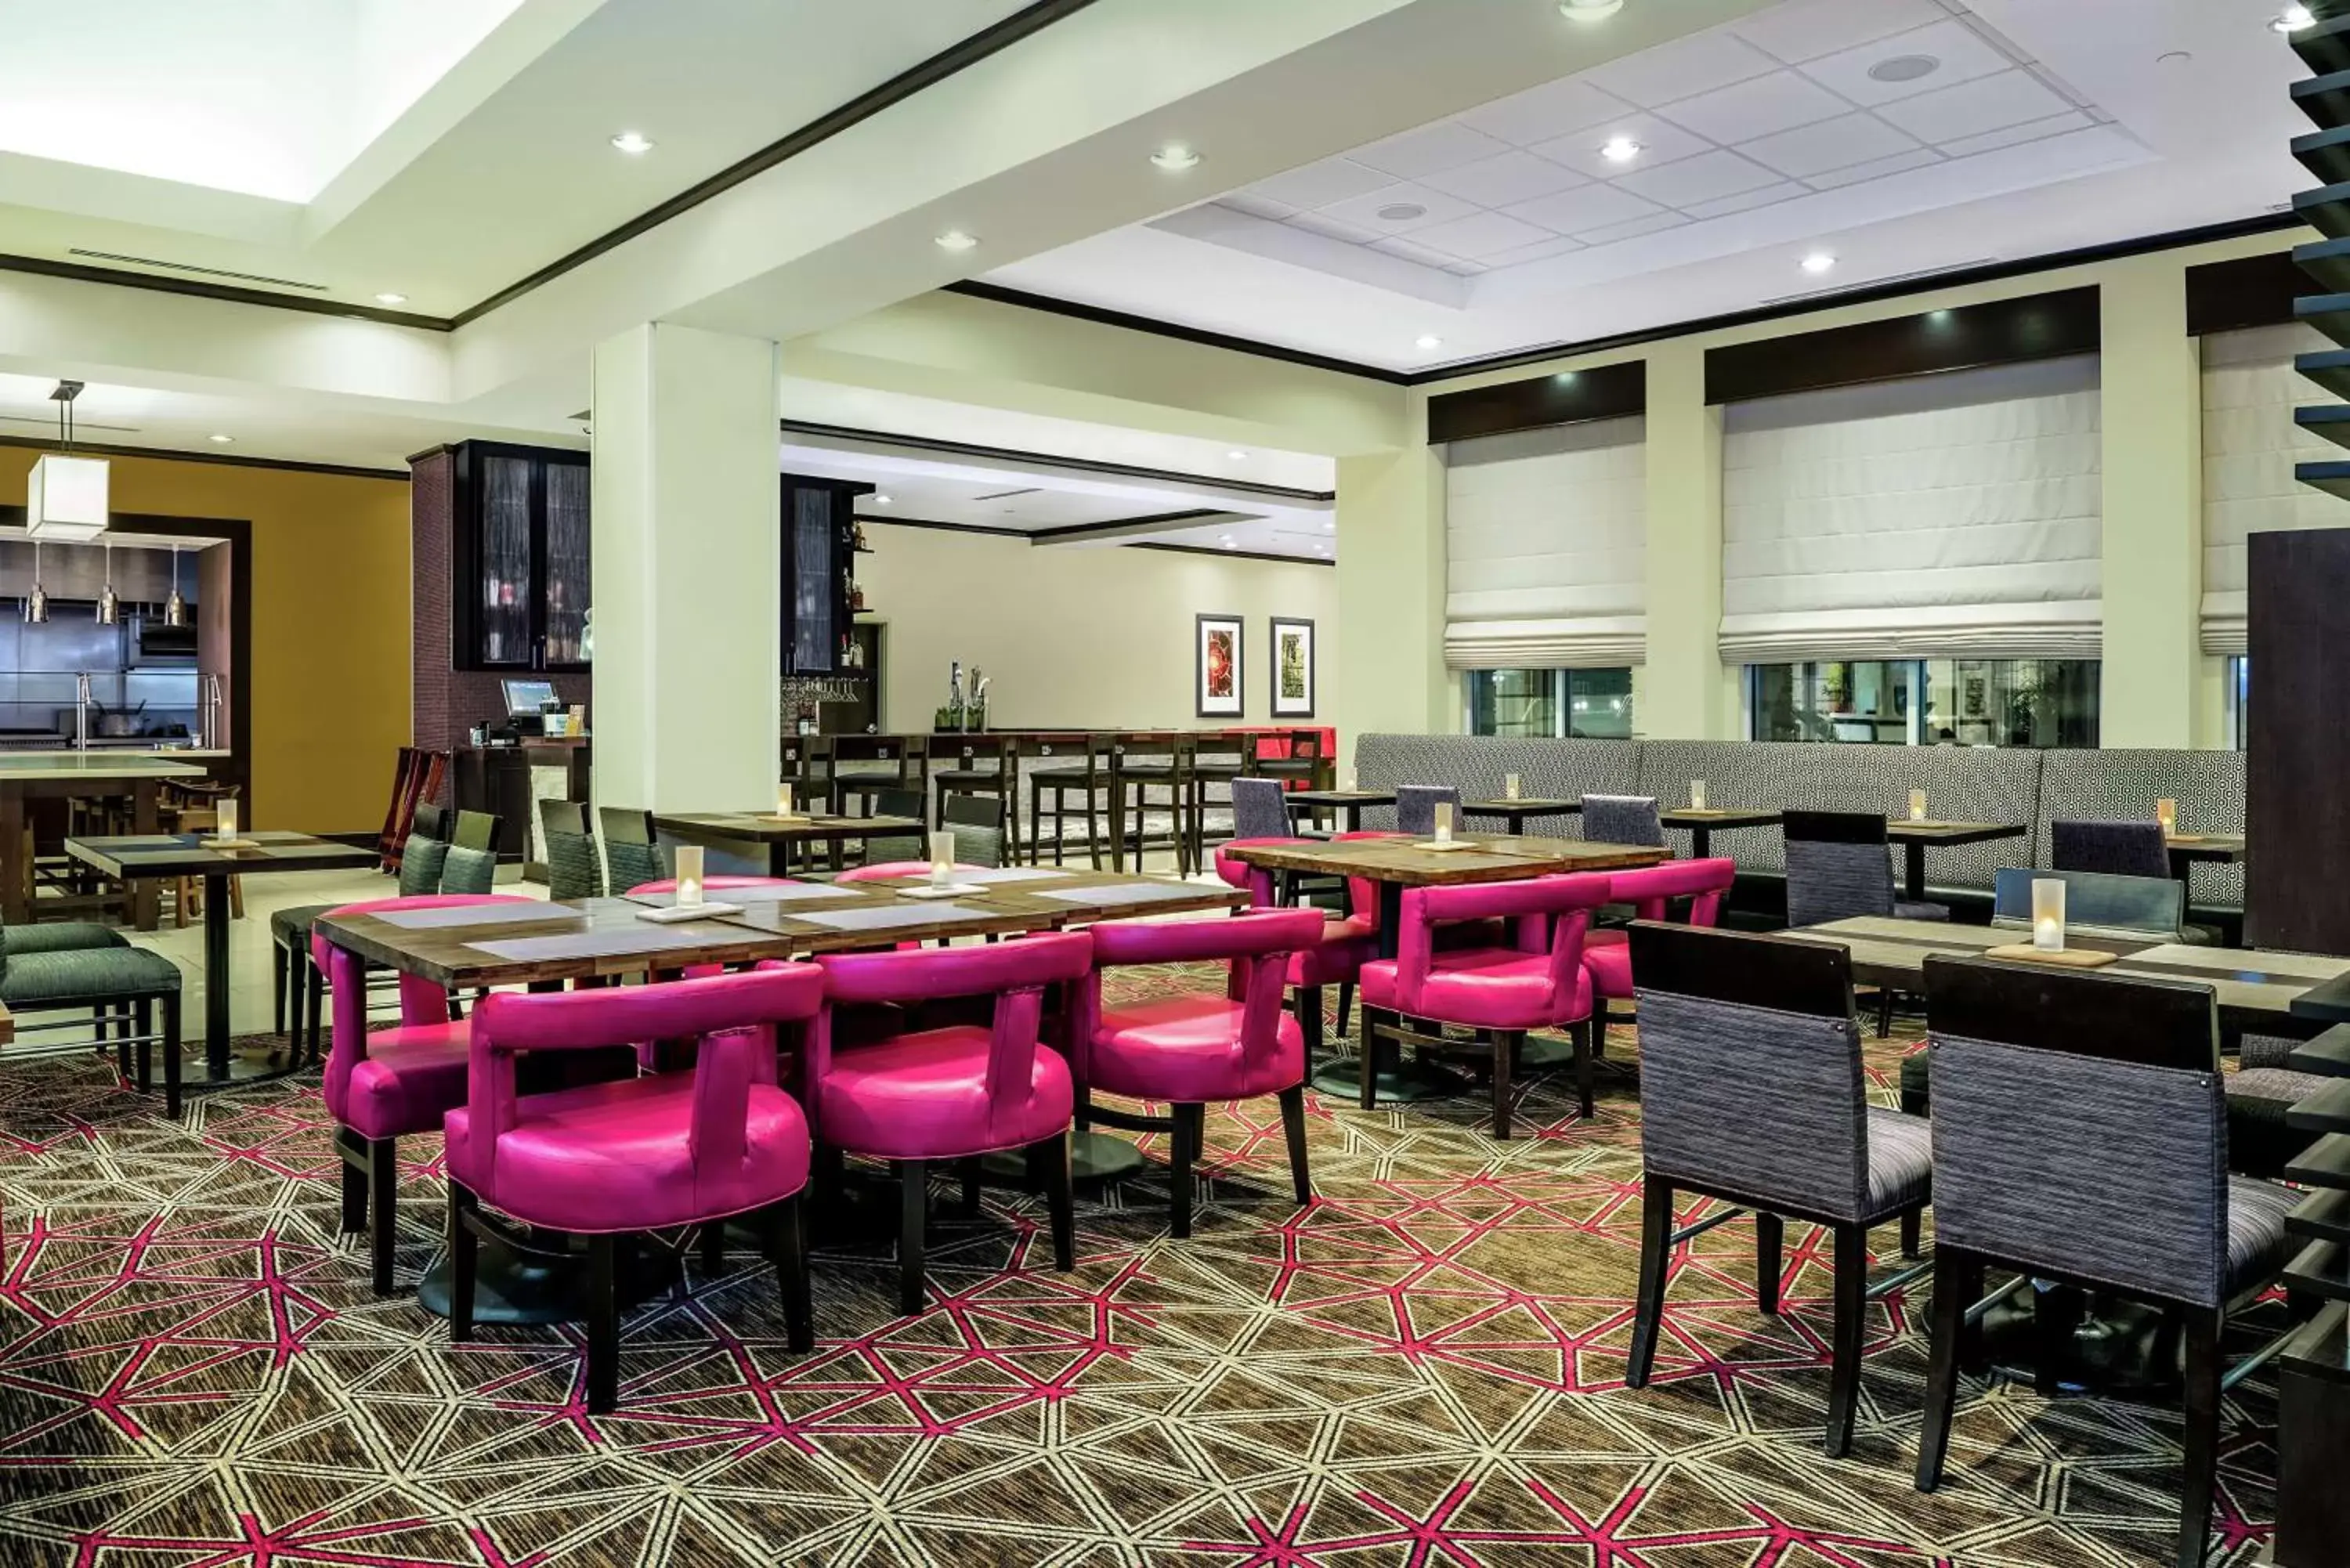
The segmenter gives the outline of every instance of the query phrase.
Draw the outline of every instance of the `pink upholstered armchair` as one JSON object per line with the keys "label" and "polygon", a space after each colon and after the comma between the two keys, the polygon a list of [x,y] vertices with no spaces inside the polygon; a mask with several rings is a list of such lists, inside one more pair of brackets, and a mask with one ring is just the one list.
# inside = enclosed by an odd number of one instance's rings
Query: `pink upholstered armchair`
{"label": "pink upholstered armchair", "polygon": [[[1727,893],[1735,880],[1737,867],[1733,858],[1715,857],[1699,860],[1669,861],[1647,868],[1610,874],[1612,902],[1632,904],[1638,919],[1664,921],[1674,900],[1689,900],[1688,924],[1709,928],[1717,926]],[[1609,1000],[1631,1000],[1634,988],[1627,933],[1620,929],[1595,931],[1587,936],[1582,961],[1595,990],[1592,1044],[1595,1054],[1605,1055]]]}
{"label": "pink upholstered armchair", "polygon": [[[1190,1235],[1193,1206],[1192,1168],[1202,1153],[1206,1104],[1279,1096],[1297,1202],[1312,1199],[1305,1137],[1304,1085],[1308,1059],[1301,1027],[1282,1007],[1293,963],[1320,942],[1326,922],[1320,910],[1305,909],[1255,910],[1226,919],[1178,921],[1123,920],[1099,922],[1091,928],[1096,964],[1074,1007],[1070,1031],[1087,1117],[1115,1126],[1169,1133],[1172,1235]],[[1109,1008],[1101,998],[1101,971],[1120,965],[1225,962],[1229,982],[1222,991],[1185,992]],[[1168,1116],[1155,1117],[1091,1106],[1089,1096],[1095,1090],[1170,1105]]]}
{"label": "pink upholstered armchair", "polygon": [[[1376,955],[1378,912],[1378,887],[1367,878],[1347,879],[1347,912],[1327,916],[1317,941],[1292,955],[1287,980],[1295,992],[1295,1011],[1302,1027],[1308,1061],[1319,1054],[1323,1044],[1322,988],[1334,984],[1338,988],[1337,1029],[1346,1033],[1360,966]],[[1301,839],[1232,840],[1216,850],[1214,869],[1229,886],[1248,890],[1254,908],[1274,908],[1279,904],[1274,874],[1227,856],[1228,849],[1255,845],[1311,843]],[[1367,831],[1336,835],[1332,842],[1396,836],[1386,833]]]}
{"label": "pink upholstered armchair", "polygon": [[[965,1182],[975,1196],[975,1159],[987,1152],[1025,1150],[1031,1177],[1046,1191],[1056,1269],[1074,1267],[1074,1218],[1067,1136],[1074,1100],[1069,1068],[1060,1053],[1040,1043],[1045,987],[1078,981],[1091,971],[1092,943],[1084,933],[1033,936],[990,945],[826,956],[818,961],[827,979],[828,1006],[810,1033],[804,1063],[805,1092],[818,1150],[829,1162],[847,1153],[888,1159],[895,1164],[901,1192],[899,1249],[901,1312],[918,1314],[926,1301],[923,1254],[930,1168],[934,1161],[972,1161]],[[990,1024],[956,1023],[898,1033],[851,1046],[836,1040],[837,1012],[973,997],[993,997]]]}
{"label": "pink upholstered armchair", "polygon": [[[1513,1061],[1527,1031],[1568,1028],[1574,1038],[1583,1114],[1593,1114],[1593,1064],[1588,1033],[1592,988],[1581,960],[1592,910],[1611,900],[1611,878],[1602,875],[1576,875],[1474,885],[1409,888],[1402,897],[1397,958],[1367,962],[1360,971],[1366,1013],[1359,1102],[1366,1110],[1375,1106],[1378,1059],[1400,1042],[1451,1054],[1470,1050],[1491,1057],[1493,1137],[1509,1137]],[[1508,946],[1442,948],[1437,937],[1444,925],[1499,919],[1514,931]],[[1405,1026],[1405,1019],[1469,1031],[1467,1043]]]}
{"label": "pink upholstered armchair", "polygon": [[[399,977],[400,1024],[369,1033],[365,961],[333,945],[314,922],[311,938],[313,961],[332,987],[332,1032],[323,1085],[327,1108],[336,1123],[334,1144],[342,1164],[340,1227],[345,1234],[369,1231],[372,1288],[378,1295],[392,1294],[397,1228],[398,1137],[437,1130],[447,1109],[463,1103],[466,1089],[469,1025],[452,1018],[446,991],[416,976]],[[340,906],[320,919],[399,910],[527,902],[515,898],[481,895],[400,897]]]}
{"label": "pink upholstered armchair", "polygon": [[[629,1233],[718,1225],[735,1216],[760,1214],[780,1277],[791,1350],[804,1353],[813,1343],[803,1220],[797,1199],[809,1171],[809,1132],[801,1108],[776,1082],[776,1031],[821,1015],[825,977],[811,965],[780,964],[752,971],[644,986],[546,994],[494,993],[477,1008],[472,1028],[469,1094],[446,1117],[452,1342],[471,1337],[477,1237],[490,1228],[477,1210],[485,1204],[524,1224],[587,1237],[589,1280],[586,1403],[592,1412],[613,1409],[618,1397],[617,1239]],[[617,1047],[652,1038],[691,1038],[697,1045],[693,1072],[650,1075],[544,1094],[516,1095],[517,1054]]]}

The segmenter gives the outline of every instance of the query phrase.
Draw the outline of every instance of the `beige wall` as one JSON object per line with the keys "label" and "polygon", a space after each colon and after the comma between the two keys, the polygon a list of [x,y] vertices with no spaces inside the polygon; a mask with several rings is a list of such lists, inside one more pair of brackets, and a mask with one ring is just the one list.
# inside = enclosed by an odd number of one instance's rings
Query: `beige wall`
{"label": "beige wall", "polygon": [[873,618],[885,624],[883,724],[893,730],[925,730],[945,698],[950,660],[980,666],[992,679],[990,724],[998,728],[1133,728],[1196,726],[1193,664],[1194,617],[1201,613],[1230,613],[1244,618],[1244,722],[1269,723],[1270,616],[1314,619],[1317,632],[1317,722],[1329,723],[1337,711],[1339,665],[1329,639],[1338,614],[1336,573],[1328,566],[1119,546],[1032,545],[1021,538],[867,523],[873,555],[860,558],[858,579]]}

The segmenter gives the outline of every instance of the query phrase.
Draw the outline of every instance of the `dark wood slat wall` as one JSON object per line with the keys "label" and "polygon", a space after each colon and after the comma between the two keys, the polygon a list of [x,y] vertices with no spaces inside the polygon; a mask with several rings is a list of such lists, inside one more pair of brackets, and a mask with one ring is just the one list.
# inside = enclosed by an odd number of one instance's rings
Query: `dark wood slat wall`
{"label": "dark wood slat wall", "polygon": [[1607,366],[1557,373],[1434,397],[1429,404],[1429,439],[1431,442],[1457,441],[1539,428],[1637,415],[1646,411],[1646,359],[1638,359]]}
{"label": "dark wood slat wall", "polygon": [[1763,339],[1711,349],[1706,355],[1706,398],[1711,405],[1987,367],[2097,352],[2101,345],[2099,289],[2085,286]]}
{"label": "dark wood slat wall", "polygon": [[2350,730],[2342,721],[2350,711],[2350,662],[2342,638],[2342,606],[2350,605],[2350,529],[2256,532],[2249,539],[2249,652],[2260,683],[2259,722],[2251,729],[2248,751],[2246,942],[2253,947],[2316,953],[2350,953]]}
{"label": "dark wood slat wall", "polygon": [[2294,263],[2291,251],[2278,251],[2226,261],[2205,264],[2186,268],[2187,330],[2190,336],[2289,322],[2294,318],[2294,299],[2308,288],[2308,278]]}

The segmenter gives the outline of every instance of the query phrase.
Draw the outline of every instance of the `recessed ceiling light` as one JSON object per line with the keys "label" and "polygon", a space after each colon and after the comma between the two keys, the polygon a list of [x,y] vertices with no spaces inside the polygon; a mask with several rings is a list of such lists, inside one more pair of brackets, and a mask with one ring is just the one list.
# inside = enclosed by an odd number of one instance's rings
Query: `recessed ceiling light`
{"label": "recessed ceiling light", "polygon": [[1335,531],[1336,524],[1334,520],[1326,520],[1322,526],[1325,531]]}
{"label": "recessed ceiling light", "polygon": [[1237,548],[1237,543],[1230,536],[1224,536],[1221,541],[1223,547],[1229,549]]}
{"label": "recessed ceiling light", "polygon": [[1837,264],[1837,257],[1832,254],[1824,252],[1814,252],[1804,256],[1800,264],[1802,270],[1807,274],[1814,275],[1824,275],[1832,270]]}
{"label": "recessed ceiling light", "polygon": [[1229,459],[1232,461],[1245,461],[1249,455],[1247,452],[1240,450],[1231,450],[1227,454]]}
{"label": "recessed ceiling light", "polygon": [[872,498],[877,504],[886,505],[893,504],[893,498],[887,493],[876,493]]}
{"label": "recessed ceiling light", "polygon": [[1416,347],[1422,350],[1433,350],[1443,347],[1443,339],[1440,337],[1431,334],[1419,336],[1416,340]]}
{"label": "recessed ceiling light", "polygon": [[2288,34],[2306,29],[2315,25],[2316,18],[2305,5],[2293,4],[2284,6],[2282,13],[2269,23],[2272,31],[2281,34]]}
{"label": "recessed ceiling light", "polygon": [[1623,0],[1561,0],[1559,10],[1567,19],[1582,23],[1598,22],[1615,15],[1622,9]]}
{"label": "recessed ceiling light", "polygon": [[975,247],[979,242],[976,237],[962,230],[949,230],[936,236],[935,243],[940,248],[955,253],[966,252]]}
{"label": "recessed ceiling light", "polygon": [[1907,54],[1889,57],[1871,65],[1866,73],[1873,80],[1891,84],[1905,83],[1921,79],[1939,68],[1940,62],[1937,57],[1921,54]]}
{"label": "recessed ceiling light", "polygon": [[1607,140],[1600,149],[1603,157],[1612,162],[1622,163],[1634,161],[1644,149],[1643,144],[1629,135],[1617,135]]}
{"label": "recessed ceiling light", "polygon": [[373,296],[379,304],[388,306],[396,306],[406,303],[409,296],[398,292],[386,291],[378,293]]}
{"label": "recessed ceiling light", "polygon": [[1174,141],[1164,146],[1152,155],[1151,161],[1159,168],[1172,171],[1181,171],[1196,167],[1201,161],[1200,153],[1187,144]]}
{"label": "recessed ceiling light", "polygon": [[214,444],[227,445],[234,442],[234,437],[224,433],[214,433],[208,437],[209,441]]}
{"label": "recessed ceiling light", "polygon": [[1383,222],[1394,223],[1413,221],[1425,216],[1428,209],[1422,204],[1411,202],[1399,202],[1383,206],[1377,210],[1377,216]]}
{"label": "recessed ceiling light", "polygon": [[625,153],[639,155],[650,151],[655,144],[651,140],[634,130],[628,130],[610,137],[611,145]]}

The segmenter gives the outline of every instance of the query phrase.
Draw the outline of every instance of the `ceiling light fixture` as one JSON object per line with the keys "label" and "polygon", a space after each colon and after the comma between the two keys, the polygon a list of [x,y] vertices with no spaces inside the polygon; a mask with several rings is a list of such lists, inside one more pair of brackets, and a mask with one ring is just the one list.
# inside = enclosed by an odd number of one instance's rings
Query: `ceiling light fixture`
{"label": "ceiling light fixture", "polygon": [[1440,337],[1431,334],[1419,336],[1415,341],[1417,348],[1424,351],[1440,348],[1443,345],[1443,339]]}
{"label": "ceiling light fixture", "polygon": [[392,291],[378,292],[374,296],[379,304],[388,306],[397,306],[407,303],[408,296],[400,293]]}
{"label": "ceiling light fixture", "polygon": [[1623,0],[1562,0],[1559,8],[1562,15],[1569,20],[1580,23],[1594,23],[1611,17],[1622,9]]}
{"label": "ceiling light fixture", "polygon": [[210,442],[213,444],[223,445],[233,444],[234,437],[224,433],[213,433],[207,438]]}
{"label": "ceiling light fixture", "polygon": [[164,621],[167,626],[176,628],[188,625],[188,607],[180,589],[177,573],[177,565],[180,552],[179,547],[175,543],[172,547],[172,589],[164,607]]}
{"label": "ceiling light fixture", "polygon": [[651,150],[655,144],[651,140],[635,130],[626,130],[609,138],[612,147],[630,155],[640,155]]}
{"label": "ceiling light fixture", "polygon": [[937,235],[934,243],[940,247],[952,253],[967,252],[976,247],[979,243],[976,237],[962,230],[949,230]]}
{"label": "ceiling light fixture", "polygon": [[72,455],[72,411],[84,383],[61,379],[49,396],[59,406],[59,452],[36,458],[29,472],[26,508],[26,535],[74,543],[87,543],[106,532],[109,523],[109,466],[105,460]]}
{"label": "ceiling light fixture", "polygon": [[1832,270],[1837,264],[1838,258],[1832,254],[1825,252],[1814,252],[1804,256],[1799,264],[1803,271],[1813,275],[1822,275]]}
{"label": "ceiling light fixture", "polygon": [[1606,141],[1599,150],[1603,157],[1611,162],[1623,163],[1632,161],[1644,149],[1644,144],[1628,135],[1616,135]]}
{"label": "ceiling light fixture", "polygon": [[876,493],[872,498],[876,504],[885,505],[893,504],[893,499],[890,495],[884,493]]}
{"label": "ceiling light fixture", "polygon": [[120,618],[120,601],[111,578],[111,541],[109,536],[104,545],[105,579],[96,609],[96,623],[102,626],[118,625]]}
{"label": "ceiling light fixture", "polygon": [[1196,167],[1201,161],[1201,153],[1187,144],[1179,142],[1170,142],[1153,154],[1150,161],[1160,169],[1171,171],[1182,171]]}
{"label": "ceiling light fixture", "polygon": [[32,586],[21,607],[23,620],[28,624],[45,624],[48,619],[47,599],[42,582],[40,566],[40,542],[36,538]]}
{"label": "ceiling light fixture", "polygon": [[1866,73],[1870,78],[1883,83],[1898,84],[1921,79],[1939,68],[1940,62],[1937,57],[1920,54],[1906,54],[1883,59],[1871,66]]}
{"label": "ceiling light fixture", "polygon": [[2298,4],[2285,5],[2281,14],[2269,23],[2271,30],[2281,35],[2286,35],[2306,29],[2315,25],[2316,18],[2306,5]]}
{"label": "ceiling light fixture", "polygon": [[1422,204],[1412,202],[1398,202],[1380,207],[1377,212],[1377,215],[1382,222],[1396,223],[1415,221],[1427,215],[1427,208]]}
{"label": "ceiling light fixture", "polygon": [[1231,450],[1227,454],[1229,460],[1238,462],[1246,460],[1250,454],[1242,450]]}

